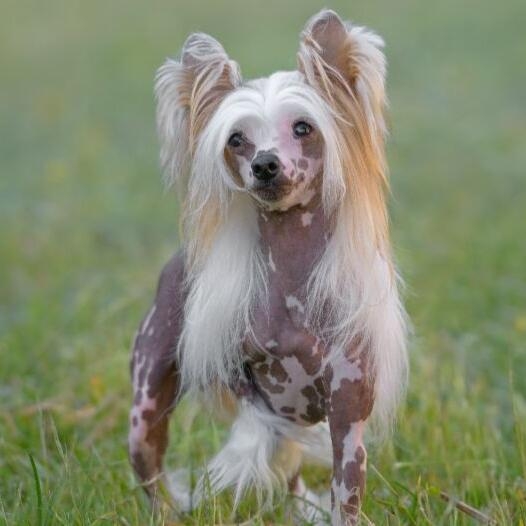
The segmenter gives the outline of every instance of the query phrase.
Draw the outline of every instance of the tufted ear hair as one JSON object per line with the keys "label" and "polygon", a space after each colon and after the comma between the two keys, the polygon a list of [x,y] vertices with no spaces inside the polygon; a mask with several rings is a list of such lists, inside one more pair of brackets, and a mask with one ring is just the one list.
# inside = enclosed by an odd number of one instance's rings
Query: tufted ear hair
{"label": "tufted ear hair", "polygon": [[386,61],[382,49],[384,45],[382,38],[364,27],[355,26],[348,22],[343,22],[333,10],[322,10],[308,21],[301,35],[298,63],[300,71],[304,73],[309,84],[318,89],[331,102],[335,84],[342,86],[348,91],[348,95],[356,100],[362,111],[372,134],[384,135],[385,131],[384,108],[386,103],[385,88]]}
{"label": "tufted ear hair", "polygon": [[167,59],[157,72],[155,83],[155,93],[157,104],[157,128],[161,146],[160,158],[166,184],[170,185],[179,178],[186,176],[200,133],[223,98],[241,83],[240,69],[236,62],[230,60],[220,43],[210,36],[202,33],[194,33],[189,36],[183,46],[179,60]]}

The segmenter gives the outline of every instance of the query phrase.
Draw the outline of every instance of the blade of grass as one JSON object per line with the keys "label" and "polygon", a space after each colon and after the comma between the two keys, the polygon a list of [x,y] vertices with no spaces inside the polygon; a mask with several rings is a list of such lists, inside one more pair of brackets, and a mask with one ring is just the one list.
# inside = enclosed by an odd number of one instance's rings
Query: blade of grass
{"label": "blade of grass", "polygon": [[42,497],[41,484],[39,475],[37,467],[34,459],[31,453],[28,453],[29,458],[30,462],[32,468],[33,476],[37,498],[37,522],[38,526],[43,526],[43,520]]}

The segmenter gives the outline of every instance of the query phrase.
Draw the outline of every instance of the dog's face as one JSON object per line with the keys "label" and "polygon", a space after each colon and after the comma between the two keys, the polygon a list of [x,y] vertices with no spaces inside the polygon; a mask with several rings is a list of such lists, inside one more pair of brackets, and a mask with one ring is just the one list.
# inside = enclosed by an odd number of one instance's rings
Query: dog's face
{"label": "dog's face", "polygon": [[296,73],[277,73],[267,79],[255,81],[240,89],[227,98],[218,110],[220,121],[229,121],[228,114],[240,115],[238,119],[230,124],[224,147],[224,157],[234,182],[240,189],[248,192],[261,206],[271,209],[285,210],[298,204],[307,205],[320,187],[323,169],[324,138],[313,116],[307,114],[301,106],[301,99],[296,100],[279,97],[289,88],[301,85],[302,79]]}
{"label": "dog's face", "polygon": [[232,201],[245,202],[238,194],[249,194],[259,206],[280,211],[308,203],[319,193],[326,213],[331,215],[347,198],[348,204],[353,200],[353,210],[369,219],[380,214],[382,207],[380,187],[383,183],[384,84],[385,62],[381,52],[382,40],[372,33],[344,22],[333,12],[324,10],[310,19],[301,35],[297,71],[276,73],[265,79],[244,82],[237,64],[230,59],[219,42],[205,34],[193,34],[186,40],[179,61],[169,60],[159,69],[156,84],[158,130],[161,140],[161,161],[169,182],[180,178],[185,185],[186,212],[205,237],[214,231],[214,224],[224,219]]}

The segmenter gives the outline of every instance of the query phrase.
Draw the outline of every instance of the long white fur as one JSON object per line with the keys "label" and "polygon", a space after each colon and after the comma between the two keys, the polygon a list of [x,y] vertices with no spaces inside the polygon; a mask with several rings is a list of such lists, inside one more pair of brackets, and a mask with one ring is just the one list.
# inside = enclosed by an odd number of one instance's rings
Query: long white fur
{"label": "long white fur", "polygon": [[242,399],[238,416],[232,425],[229,438],[221,450],[207,465],[205,472],[198,481],[193,494],[189,497],[181,476],[171,476],[174,498],[179,499],[185,497],[181,504],[186,510],[190,501],[194,508],[208,494],[215,494],[227,488],[234,488],[234,505],[237,506],[245,491],[250,488],[254,489],[259,500],[265,505],[270,505],[276,487],[286,487],[287,482],[298,470],[303,455],[328,467],[332,466],[332,450],[328,425],[323,423],[308,427],[298,425],[288,421],[268,411],[266,407]]}
{"label": "long white fur", "polygon": [[272,418],[268,412],[260,409],[255,405],[244,400],[239,414],[231,429],[230,437],[222,449],[207,465],[207,472],[199,482],[197,488],[198,495],[205,492],[208,485],[214,494],[230,487],[234,487],[234,505],[238,504],[245,491],[249,488],[254,488],[259,498],[264,494],[270,503],[274,488],[286,486],[286,477],[284,471],[278,466],[272,466],[272,459],[276,455],[280,440],[277,430],[272,424]]}
{"label": "long white fur", "polygon": [[253,300],[262,294],[264,287],[264,273],[257,241],[257,226],[254,215],[250,213],[248,198],[242,194],[230,206],[227,217],[217,234],[208,256],[197,271],[189,270],[190,291],[185,306],[185,321],[178,348],[182,383],[185,390],[203,390],[208,393],[212,388],[229,384],[241,369],[241,356],[239,350],[241,339],[250,326],[250,314]]}
{"label": "long white fur", "polygon": [[[263,121],[286,108],[298,108],[313,121],[323,136],[325,145],[324,160],[323,203],[327,214],[336,214],[336,227],[327,249],[310,277],[307,312],[314,322],[320,305],[332,304],[334,316],[328,331],[334,339],[333,353],[342,352],[356,334],[364,334],[375,366],[375,413],[379,421],[389,425],[404,386],[407,372],[405,313],[398,296],[396,275],[392,272],[388,254],[380,254],[368,229],[358,230],[360,246],[355,247],[348,233],[358,225],[351,225],[346,172],[352,168],[344,165],[336,123],[341,118],[315,90],[307,86],[298,72],[281,72],[238,88],[225,97],[203,131],[191,160],[188,156],[188,145],[180,131],[186,124],[186,110],[177,106],[177,92],[181,64],[168,62],[159,72],[156,91],[158,99],[158,125],[162,143],[161,158],[167,179],[173,181],[183,175],[187,164],[191,164],[186,196],[188,214],[185,245],[189,254],[188,273],[189,293],[185,310],[185,323],[179,348],[183,384],[188,388],[207,389],[218,383],[228,384],[240,372],[240,344],[246,332],[250,331],[251,309],[255,301],[264,297],[266,277],[259,249],[255,207],[246,193],[234,183],[226,166],[223,149],[229,135],[239,122],[248,119]],[[268,489],[280,478],[271,464],[277,446],[276,429],[301,442],[328,461],[331,453],[322,453],[330,443],[326,430],[321,434],[323,446],[312,445],[319,427],[302,434],[255,407],[245,407],[233,429],[231,439],[209,466],[210,481],[215,489],[236,485],[236,499],[251,485]],[[384,103],[385,60],[381,51],[382,39],[364,29],[346,25],[360,59],[361,76],[357,84],[358,97],[370,122],[372,133],[383,134],[386,129],[378,107]],[[211,246],[204,249],[195,238],[200,216],[212,204],[219,211],[217,228]],[[219,68],[231,63],[222,49],[215,48],[214,67]]]}

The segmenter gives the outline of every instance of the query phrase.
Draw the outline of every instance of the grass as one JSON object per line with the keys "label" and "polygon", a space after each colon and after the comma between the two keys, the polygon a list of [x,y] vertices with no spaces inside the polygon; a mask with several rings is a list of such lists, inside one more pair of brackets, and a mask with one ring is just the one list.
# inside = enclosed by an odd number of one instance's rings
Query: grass
{"label": "grass", "polygon": [[[130,401],[128,358],[131,335],[152,297],[159,268],[177,246],[177,210],[172,196],[163,194],[159,183],[153,115],[152,76],[164,57],[176,53],[188,31],[199,29],[217,35],[248,77],[294,66],[298,33],[307,17],[323,5],[312,0],[290,2],[225,0],[203,7],[197,2],[81,2],[6,1],[0,19],[0,62],[3,66],[0,99],[0,299],[0,524],[156,524],[131,474],[126,455],[127,413]],[[526,203],[525,6],[523,1],[369,2],[324,2],[347,16],[377,29],[387,40],[392,131],[389,153],[393,187],[392,214],[396,252],[408,284],[407,305],[415,328],[410,389],[391,443],[372,453],[364,515],[375,524],[442,525],[474,525],[474,519],[440,497],[440,491],[461,500],[504,525],[526,524]],[[169,461],[174,466],[198,466],[219,447],[226,430],[185,405],[174,418]],[[220,497],[185,520],[185,524],[231,523],[228,496]],[[235,518],[257,524],[286,523],[286,509],[281,505],[274,514],[260,514],[249,498]],[[321,487],[328,473],[310,468],[305,474],[314,486]]]}

